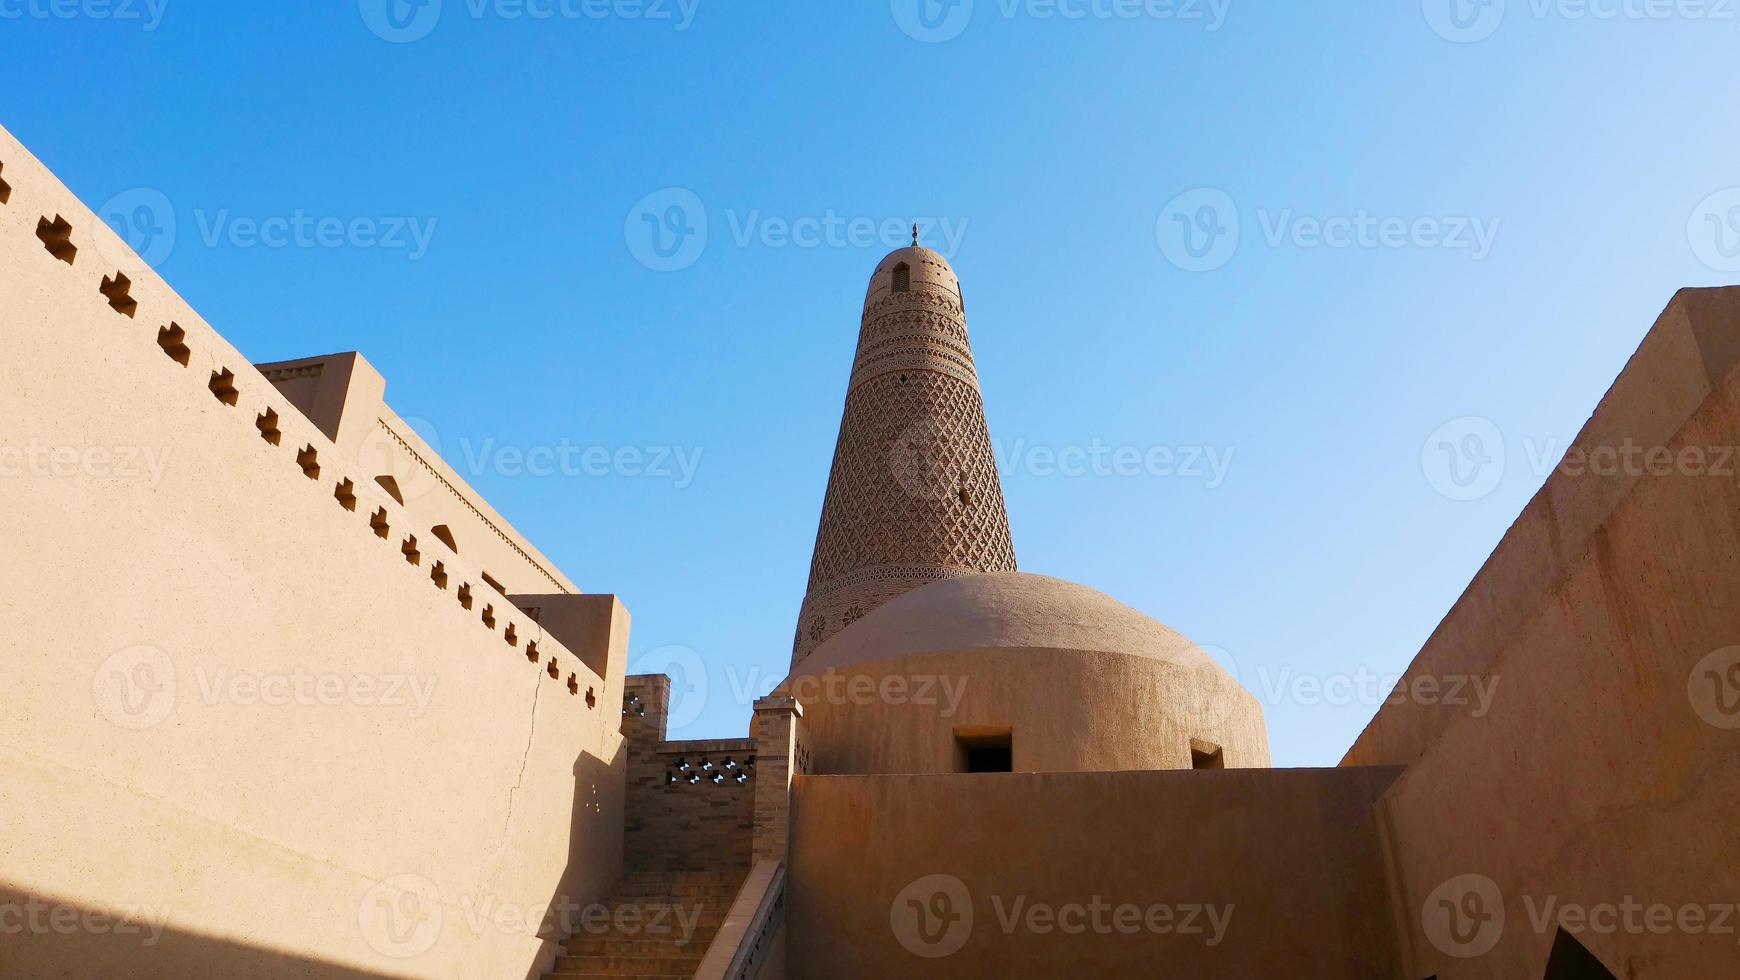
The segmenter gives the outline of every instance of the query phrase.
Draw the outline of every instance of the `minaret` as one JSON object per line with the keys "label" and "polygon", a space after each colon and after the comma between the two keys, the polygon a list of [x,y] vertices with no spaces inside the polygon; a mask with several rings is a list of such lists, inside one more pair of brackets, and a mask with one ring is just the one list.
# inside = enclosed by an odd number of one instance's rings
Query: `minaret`
{"label": "minaret", "polygon": [[878,606],[916,588],[944,578],[1016,570],[1016,559],[966,327],[963,298],[958,278],[942,255],[918,245],[916,227],[913,246],[890,253],[873,273],[864,305],[859,339],[794,648],[794,667],[820,644]]}

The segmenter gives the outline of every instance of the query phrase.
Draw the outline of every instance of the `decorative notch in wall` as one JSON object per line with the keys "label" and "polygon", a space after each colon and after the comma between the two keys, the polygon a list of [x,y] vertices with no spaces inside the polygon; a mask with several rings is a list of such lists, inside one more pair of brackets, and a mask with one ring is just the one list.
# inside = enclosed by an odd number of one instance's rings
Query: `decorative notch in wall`
{"label": "decorative notch in wall", "polygon": [[114,310],[132,319],[135,315],[138,305],[137,301],[130,297],[130,279],[118,270],[113,278],[104,276],[99,290]]}
{"label": "decorative notch in wall", "polygon": [[350,479],[346,478],[336,485],[334,494],[335,498],[345,510],[355,512],[357,504],[354,482]]}
{"label": "decorative notch in wall", "polygon": [[526,655],[529,662],[536,663],[540,662],[540,654],[536,641],[530,641],[526,648]]}
{"label": "decorative notch in wall", "polygon": [[72,226],[64,218],[57,214],[52,221],[45,217],[40,218],[36,233],[38,237],[52,256],[70,265],[74,264],[78,249],[71,242]]}
{"label": "decorative notch in wall", "polygon": [[[0,206],[9,203],[11,187],[3,178],[0,178]],[[4,167],[4,163],[0,161],[0,173],[3,173]]]}
{"label": "decorative notch in wall", "polygon": [[306,478],[312,481],[319,479],[321,470],[318,461],[318,452],[312,444],[308,444],[298,451],[297,462]]}
{"label": "decorative notch in wall", "polygon": [[386,509],[382,506],[372,514],[370,520],[370,525],[377,537],[384,540],[390,537],[390,526]]}
{"label": "decorative notch in wall", "polygon": [[414,535],[408,535],[402,543],[401,552],[408,564],[415,566],[420,565],[420,554],[417,539]]}
{"label": "decorative notch in wall", "polygon": [[172,322],[166,326],[159,329],[157,341],[158,345],[170,359],[185,367],[189,365],[191,352],[186,342],[185,331],[177,324]]}
{"label": "decorative notch in wall", "polygon": [[221,369],[213,372],[208,386],[214,396],[223,404],[233,407],[237,405],[239,400],[239,394],[234,374],[227,369]]}
{"label": "decorative notch in wall", "polygon": [[433,564],[431,571],[431,579],[437,588],[444,590],[448,589],[449,576],[442,561],[438,560]]}
{"label": "decorative notch in wall", "polygon": [[255,424],[263,440],[273,446],[281,445],[282,433],[279,424],[279,417],[274,409],[268,408],[257,417]]}
{"label": "decorative notch in wall", "polygon": [[560,672],[557,660],[553,657],[549,662],[547,666],[547,673],[553,679],[560,679]]}

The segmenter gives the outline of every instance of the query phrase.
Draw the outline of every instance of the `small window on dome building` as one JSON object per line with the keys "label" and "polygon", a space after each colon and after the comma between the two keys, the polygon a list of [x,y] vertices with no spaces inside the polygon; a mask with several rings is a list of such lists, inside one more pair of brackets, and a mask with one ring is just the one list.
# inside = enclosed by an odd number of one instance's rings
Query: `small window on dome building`
{"label": "small window on dome building", "polygon": [[1008,773],[1013,771],[1012,738],[1012,728],[959,728],[955,730],[956,744],[957,771],[964,773]]}
{"label": "small window on dome building", "polygon": [[1192,770],[1209,770],[1225,768],[1224,754],[1222,747],[1216,744],[1199,739],[1191,739]]}
{"label": "small window on dome building", "polygon": [[894,268],[893,275],[893,291],[899,293],[910,291],[911,270],[909,264],[901,263]]}

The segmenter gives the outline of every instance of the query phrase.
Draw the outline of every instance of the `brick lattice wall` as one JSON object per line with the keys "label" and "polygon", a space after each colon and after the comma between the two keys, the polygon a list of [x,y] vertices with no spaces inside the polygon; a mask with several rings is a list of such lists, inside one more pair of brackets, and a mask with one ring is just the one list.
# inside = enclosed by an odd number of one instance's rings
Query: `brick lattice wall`
{"label": "brick lattice wall", "polygon": [[697,784],[688,783],[684,773],[676,784],[668,783],[666,774],[675,772],[680,759],[686,759],[697,773],[703,759],[710,759],[718,768],[728,756],[742,766],[754,753],[754,742],[748,739],[671,742],[664,740],[670,697],[668,676],[628,677],[627,694],[639,699],[622,718],[628,766],[625,811],[624,865],[630,871],[747,871],[751,863],[754,832],[755,778],[738,784],[730,771],[724,784],[714,784],[708,771]]}

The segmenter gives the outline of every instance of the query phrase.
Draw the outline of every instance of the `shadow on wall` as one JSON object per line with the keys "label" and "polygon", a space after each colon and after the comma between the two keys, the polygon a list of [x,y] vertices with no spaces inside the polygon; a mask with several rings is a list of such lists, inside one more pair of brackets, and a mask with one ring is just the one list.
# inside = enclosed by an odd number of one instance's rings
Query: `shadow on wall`
{"label": "shadow on wall", "polygon": [[[539,936],[555,946],[565,946],[570,936],[581,928],[587,905],[604,902],[622,874],[623,790],[627,751],[623,743],[609,763],[585,751],[576,758],[573,768],[575,784],[567,865],[553,895]],[[544,955],[527,969],[524,980],[540,980],[552,967],[561,950],[547,947]],[[585,844],[594,840],[606,841],[606,852],[588,851]]]}
{"label": "shadow on wall", "polygon": [[356,980],[386,976],[317,959],[164,926],[175,910],[146,904],[99,909],[54,897],[24,892],[9,883],[0,885],[0,976],[38,980],[42,978],[119,977],[176,980],[189,977],[297,978],[301,980]]}
{"label": "shadow on wall", "polygon": [[[30,891],[13,882],[0,882],[0,978],[34,980],[100,977],[182,980],[189,977],[331,980],[428,975],[428,963],[412,958],[391,973],[362,969],[299,953],[198,933],[173,923],[185,913],[171,902],[116,895],[114,903],[100,908],[77,900]],[[539,962],[528,964],[524,977],[534,980],[551,967],[569,933],[579,928],[589,903],[603,901],[620,872],[623,750],[610,762],[582,752],[573,763],[574,789],[567,865],[547,904],[551,910],[538,934],[550,944]],[[466,929],[465,919],[450,907],[429,906],[448,931]],[[235,877],[248,877],[249,868],[227,868]],[[601,848],[587,846],[591,842],[605,842]]]}

